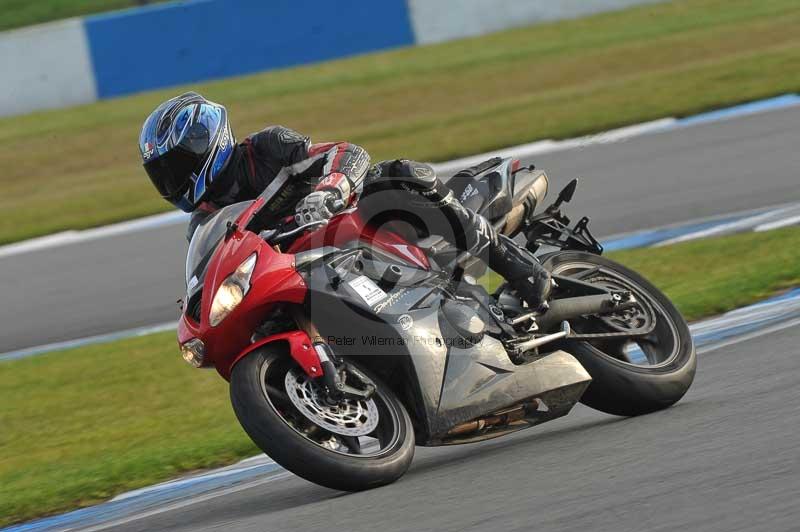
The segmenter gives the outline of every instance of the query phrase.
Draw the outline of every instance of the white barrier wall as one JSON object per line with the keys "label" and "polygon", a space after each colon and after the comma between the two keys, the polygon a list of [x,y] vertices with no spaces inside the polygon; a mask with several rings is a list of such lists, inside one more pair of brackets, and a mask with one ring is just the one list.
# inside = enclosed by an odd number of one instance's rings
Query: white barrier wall
{"label": "white barrier wall", "polygon": [[656,3],[665,0],[407,0],[417,44],[427,44],[480,35],[514,27],[562,19],[574,18],[599,12],[615,10],[640,4]]}
{"label": "white barrier wall", "polygon": [[[664,0],[381,0],[374,2],[339,0],[334,9],[328,0],[182,0],[24,28],[0,33],[0,116],[20,114],[40,109],[64,107],[148,90],[333,59],[395,47],[434,43],[547,21],[570,18]],[[302,19],[309,23],[298,25],[293,22]],[[273,24],[265,30],[264,19]]]}
{"label": "white barrier wall", "polygon": [[23,113],[39,109],[56,108],[96,101],[96,92],[88,45],[82,20],[76,18],[4,32],[0,36],[0,112],[0,116]]}

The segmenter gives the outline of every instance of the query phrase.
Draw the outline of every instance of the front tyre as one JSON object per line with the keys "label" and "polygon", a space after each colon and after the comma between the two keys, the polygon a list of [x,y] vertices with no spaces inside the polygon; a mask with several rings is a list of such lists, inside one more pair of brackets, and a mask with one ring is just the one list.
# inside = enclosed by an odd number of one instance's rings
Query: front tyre
{"label": "front tyre", "polygon": [[[580,401],[586,405],[609,414],[628,416],[646,414],[666,408],[677,402],[689,389],[696,371],[696,353],[688,325],[674,305],[662,292],[636,272],[609,259],[585,252],[566,251],[552,254],[544,260],[544,266],[554,274],[571,277],[609,289],[630,291],[642,303],[638,307],[607,316],[588,316],[570,323],[576,333],[598,333],[597,338],[586,340],[571,340],[564,342],[564,349],[576,357],[594,379]],[[626,338],[613,335],[627,329],[634,330],[651,330],[645,335]],[[612,333],[603,339],[602,333]]]}
{"label": "front tyre", "polygon": [[414,452],[414,435],[410,419],[404,407],[391,390],[367,371],[359,367],[377,386],[377,390],[369,400],[345,400],[334,406],[325,402],[318,384],[312,379],[307,378],[292,359],[276,349],[265,348],[254,352],[238,362],[232,372],[230,384],[231,401],[239,422],[256,445],[283,467],[312,482],[337,490],[359,491],[391,483],[403,475],[410,465]]}

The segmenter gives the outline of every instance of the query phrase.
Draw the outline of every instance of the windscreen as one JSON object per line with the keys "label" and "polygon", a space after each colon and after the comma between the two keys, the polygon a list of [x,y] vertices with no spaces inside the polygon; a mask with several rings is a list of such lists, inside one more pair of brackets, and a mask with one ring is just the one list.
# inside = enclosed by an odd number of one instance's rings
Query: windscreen
{"label": "windscreen", "polygon": [[236,220],[253,202],[246,201],[222,208],[211,215],[198,226],[192,237],[187,254],[185,277],[188,292],[192,292],[195,287],[202,285],[207,266],[217,246],[226,233],[228,222]]}

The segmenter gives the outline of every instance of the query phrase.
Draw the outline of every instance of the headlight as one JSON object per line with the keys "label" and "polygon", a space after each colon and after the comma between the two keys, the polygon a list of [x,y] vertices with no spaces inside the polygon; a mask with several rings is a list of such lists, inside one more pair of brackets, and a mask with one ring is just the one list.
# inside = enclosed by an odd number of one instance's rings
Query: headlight
{"label": "headlight", "polygon": [[203,342],[200,339],[194,338],[185,343],[181,347],[182,358],[188,363],[197,368],[201,367],[204,359],[205,349]]}
{"label": "headlight", "polygon": [[216,326],[223,320],[239,305],[250,288],[250,281],[256,262],[256,254],[254,253],[239,265],[235,272],[225,279],[217,291],[212,302],[209,318],[211,326]]}

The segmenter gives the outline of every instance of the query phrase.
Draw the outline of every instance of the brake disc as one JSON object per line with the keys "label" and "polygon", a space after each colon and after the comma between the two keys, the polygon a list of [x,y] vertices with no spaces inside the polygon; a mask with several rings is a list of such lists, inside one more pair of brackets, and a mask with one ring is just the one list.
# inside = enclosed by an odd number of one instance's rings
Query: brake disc
{"label": "brake disc", "polygon": [[321,387],[300,370],[293,368],[286,373],[285,384],[286,391],[293,405],[306,417],[318,426],[333,433],[346,436],[365,436],[373,432],[379,424],[379,413],[373,397],[369,399],[359,398],[344,398],[334,404],[329,404]]}

